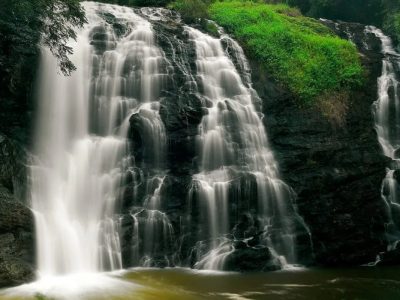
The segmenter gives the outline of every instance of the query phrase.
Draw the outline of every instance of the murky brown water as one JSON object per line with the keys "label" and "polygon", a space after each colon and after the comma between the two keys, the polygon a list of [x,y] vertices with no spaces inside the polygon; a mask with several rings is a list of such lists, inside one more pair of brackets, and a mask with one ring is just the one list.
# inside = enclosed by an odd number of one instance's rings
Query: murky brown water
{"label": "murky brown water", "polygon": [[[280,299],[289,300],[293,299],[316,300],[344,299],[355,300],[367,299],[376,300],[395,300],[400,299],[400,268],[379,268],[362,267],[351,269],[314,269],[247,274],[198,272],[182,269],[169,269],[163,270],[143,269],[133,270],[117,277],[124,283],[120,287],[116,286],[109,290],[99,285],[99,292],[93,289],[90,293],[70,294],[70,290],[63,286],[55,297],[62,299],[111,299],[126,300],[130,299],[141,300],[200,300],[204,299],[251,300],[267,299],[276,300]],[[19,299],[55,299],[49,296],[41,297],[37,292],[35,297],[17,295],[11,296],[0,292],[0,300]],[[49,294],[54,296],[55,291],[50,289]],[[71,289],[76,282],[70,280]]]}

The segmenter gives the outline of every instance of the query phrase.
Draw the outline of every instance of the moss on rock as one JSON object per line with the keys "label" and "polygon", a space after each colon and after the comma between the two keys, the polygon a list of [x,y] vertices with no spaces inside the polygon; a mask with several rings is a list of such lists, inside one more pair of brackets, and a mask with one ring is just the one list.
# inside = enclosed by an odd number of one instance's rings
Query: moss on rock
{"label": "moss on rock", "polygon": [[297,9],[293,9],[286,5],[268,5],[260,2],[242,1],[214,2],[209,8],[210,17],[238,39],[250,55],[265,65],[267,70],[280,82],[291,90],[303,104],[314,103],[317,98],[326,93],[358,87],[362,83],[363,71],[357,49],[353,44],[336,36],[330,29],[313,19],[302,16]]}

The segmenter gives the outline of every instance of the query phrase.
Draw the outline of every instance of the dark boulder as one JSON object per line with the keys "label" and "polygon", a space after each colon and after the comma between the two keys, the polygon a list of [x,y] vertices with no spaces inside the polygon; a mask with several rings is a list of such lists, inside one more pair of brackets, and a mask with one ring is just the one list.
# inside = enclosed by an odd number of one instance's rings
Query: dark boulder
{"label": "dark boulder", "polygon": [[[0,287],[6,287],[18,285],[34,280],[34,270],[32,264],[26,263],[24,260],[10,258],[5,260],[0,260]],[[0,239],[1,241],[1,236]]]}
{"label": "dark boulder", "polygon": [[16,285],[30,281],[34,278],[34,272],[33,263],[34,259],[33,216],[32,212],[25,206],[14,199],[12,194],[3,187],[0,186],[0,287]]}
{"label": "dark boulder", "polygon": [[274,271],[282,269],[282,265],[278,258],[273,255],[268,247],[263,246],[253,247],[248,246],[245,242],[235,242],[233,252],[226,258],[224,266],[224,270],[229,271],[249,272],[264,271]]}
{"label": "dark boulder", "polygon": [[400,248],[397,244],[396,248],[385,252],[382,252],[379,256],[377,261],[377,265],[380,266],[387,266],[400,265]]}
{"label": "dark boulder", "polygon": [[6,137],[0,135],[0,287],[6,286],[17,285],[32,280],[34,276],[33,266],[34,260],[34,221],[32,212],[21,200],[25,200],[27,168],[26,170],[27,155],[21,146],[16,142]]}

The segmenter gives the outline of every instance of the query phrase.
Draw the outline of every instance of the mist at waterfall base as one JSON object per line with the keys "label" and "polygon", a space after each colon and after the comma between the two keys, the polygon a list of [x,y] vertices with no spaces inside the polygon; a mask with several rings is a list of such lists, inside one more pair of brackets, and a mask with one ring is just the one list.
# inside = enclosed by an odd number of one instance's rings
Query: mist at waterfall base
{"label": "mist at waterfall base", "polygon": [[[46,290],[42,289],[40,293],[51,299],[124,300],[202,300],[206,299],[215,300],[285,300],[289,299],[300,300],[321,300],[352,299],[374,300],[378,299],[391,300],[398,300],[400,279],[398,268],[371,268],[362,267],[350,269],[314,269],[291,271],[282,271],[266,273],[250,273],[244,274],[223,272],[219,273],[211,273],[207,271],[197,271],[186,269],[136,269],[128,271],[125,275],[119,274],[117,281],[124,280],[127,286],[122,286],[116,282],[112,285],[101,286],[102,281],[92,285],[92,291],[82,285],[82,290],[77,290],[79,283],[78,279],[60,282],[58,286]],[[1,293],[0,300],[44,299],[39,297],[29,296],[31,293],[22,294],[20,289],[13,292]],[[94,283],[96,283],[96,277],[92,277]]]}

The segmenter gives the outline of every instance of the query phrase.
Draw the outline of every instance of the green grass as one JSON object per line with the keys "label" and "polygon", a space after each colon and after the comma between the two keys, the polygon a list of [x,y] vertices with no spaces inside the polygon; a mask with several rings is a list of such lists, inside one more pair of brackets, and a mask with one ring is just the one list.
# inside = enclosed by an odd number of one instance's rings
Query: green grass
{"label": "green grass", "polygon": [[363,77],[363,70],[356,47],[348,41],[338,38],[326,27],[315,20],[301,16],[297,10],[284,5],[269,5],[257,2],[243,1],[225,1],[212,3],[209,8],[210,17],[222,26],[237,39],[252,56],[264,64],[273,77],[286,86],[300,99],[303,104],[312,103],[321,95],[331,92],[351,89],[361,85]]}

